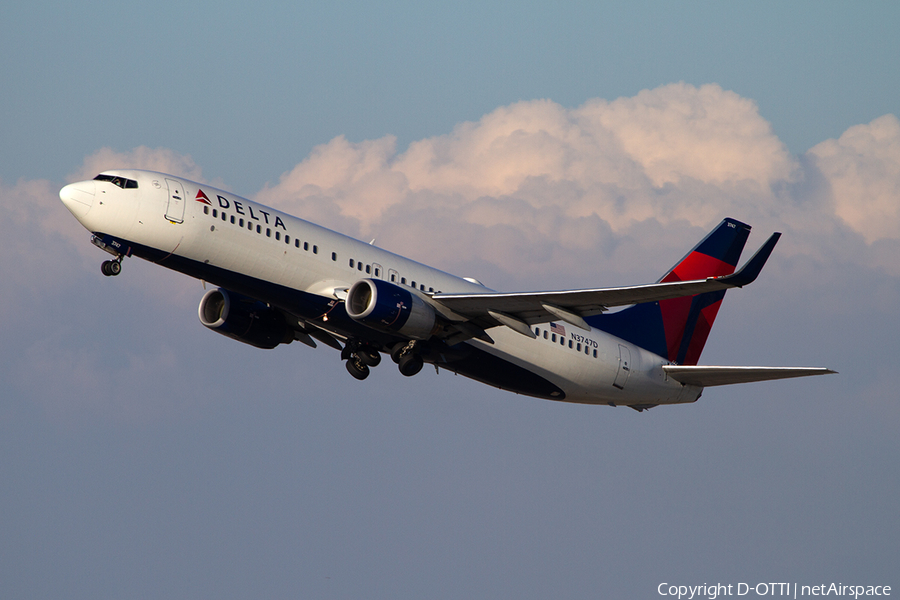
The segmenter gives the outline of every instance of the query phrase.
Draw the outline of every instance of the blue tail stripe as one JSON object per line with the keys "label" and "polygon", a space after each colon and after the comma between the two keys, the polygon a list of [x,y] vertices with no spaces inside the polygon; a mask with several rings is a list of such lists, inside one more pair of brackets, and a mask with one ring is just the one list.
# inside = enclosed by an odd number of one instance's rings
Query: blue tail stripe
{"label": "blue tail stripe", "polygon": [[[664,357],[669,357],[669,349],[662,309],[659,302],[634,305],[618,312],[597,315],[586,319],[589,325]],[[710,257],[734,268],[739,262],[741,253],[750,233],[750,226],[735,219],[726,218],[709,233],[659,281],[664,281],[682,265],[682,273],[675,272],[675,276],[698,278],[711,275],[721,275],[724,273],[705,273],[698,266],[706,263],[697,260],[696,253]],[[703,310],[721,300],[726,295],[724,291],[706,293],[694,297],[684,323],[669,323],[669,331],[674,335],[682,335],[680,340],[672,339],[672,343],[678,345],[677,353],[672,359],[681,363],[687,358]]]}
{"label": "blue tail stripe", "polygon": [[687,318],[686,324],[675,362],[683,365],[696,329],[697,323],[703,310],[708,307],[723,299],[725,295],[725,290],[710,292],[696,296],[693,298],[689,314]]}

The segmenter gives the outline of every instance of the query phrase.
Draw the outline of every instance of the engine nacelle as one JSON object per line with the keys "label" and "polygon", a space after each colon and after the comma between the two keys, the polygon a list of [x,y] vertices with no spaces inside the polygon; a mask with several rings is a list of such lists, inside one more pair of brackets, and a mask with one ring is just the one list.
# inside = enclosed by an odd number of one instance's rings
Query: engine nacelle
{"label": "engine nacelle", "polygon": [[345,305],[347,314],[356,321],[378,330],[394,333],[413,339],[428,339],[432,335],[435,325],[435,310],[410,289],[377,279],[361,279],[354,283],[349,290]]}
{"label": "engine nacelle", "polygon": [[223,335],[262,349],[271,349],[282,343],[290,343],[293,339],[294,330],[287,325],[282,314],[264,302],[219,288],[206,292],[201,301],[198,310],[199,319],[203,325]]}

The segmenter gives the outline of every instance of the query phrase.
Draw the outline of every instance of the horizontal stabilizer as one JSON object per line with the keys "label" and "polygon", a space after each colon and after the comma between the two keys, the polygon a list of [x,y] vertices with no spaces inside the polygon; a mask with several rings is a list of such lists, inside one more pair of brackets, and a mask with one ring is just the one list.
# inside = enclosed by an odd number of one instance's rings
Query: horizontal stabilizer
{"label": "horizontal stabilizer", "polygon": [[800,367],[718,366],[698,366],[662,365],[663,369],[669,377],[681,383],[706,387],[713,386],[754,382],[835,373],[837,372],[826,368]]}

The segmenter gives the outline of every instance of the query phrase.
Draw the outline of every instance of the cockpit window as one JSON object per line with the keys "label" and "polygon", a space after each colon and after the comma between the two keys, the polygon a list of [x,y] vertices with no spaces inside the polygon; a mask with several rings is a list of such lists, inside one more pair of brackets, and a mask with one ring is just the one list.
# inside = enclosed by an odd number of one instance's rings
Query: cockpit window
{"label": "cockpit window", "polygon": [[99,174],[93,179],[97,181],[105,181],[110,182],[123,189],[137,189],[139,185],[137,181],[118,176],[102,174]]}

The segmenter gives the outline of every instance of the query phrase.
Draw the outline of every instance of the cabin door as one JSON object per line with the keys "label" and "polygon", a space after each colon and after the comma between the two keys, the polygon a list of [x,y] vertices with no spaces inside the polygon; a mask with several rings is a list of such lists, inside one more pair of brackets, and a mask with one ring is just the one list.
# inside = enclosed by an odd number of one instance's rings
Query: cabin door
{"label": "cabin door", "polygon": [[167,178],[166,181],[168,189],[168,198],[167,209],[165,215],[166,219],[174,223],[182,223],[184,218],[185,204],[184,195],[184,188],[181,182]]}
{"label": "cabin door", "polygon": [[617,373],[613,385],[619,389],[624,389],[630,372],[631,357],[629,348],[620,344],[619,346],[619,363]]}

